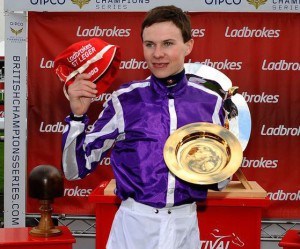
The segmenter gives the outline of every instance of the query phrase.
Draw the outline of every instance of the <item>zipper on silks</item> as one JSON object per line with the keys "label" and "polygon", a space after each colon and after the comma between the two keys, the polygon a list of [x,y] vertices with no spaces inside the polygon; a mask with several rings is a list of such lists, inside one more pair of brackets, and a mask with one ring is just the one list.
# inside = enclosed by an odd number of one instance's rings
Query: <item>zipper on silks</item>
{"label": "zipper on silks", "polygon": [[[166,200],[166,207],[170,207],[174,206],[174,202],[175,184],[175,175],[170,171],[169,170],[168,177],[168,182]],[[172,95],[168,95],[168,106],[170,118],[170,136],[177,128],[177,114],[175,108],[174,98]]]}

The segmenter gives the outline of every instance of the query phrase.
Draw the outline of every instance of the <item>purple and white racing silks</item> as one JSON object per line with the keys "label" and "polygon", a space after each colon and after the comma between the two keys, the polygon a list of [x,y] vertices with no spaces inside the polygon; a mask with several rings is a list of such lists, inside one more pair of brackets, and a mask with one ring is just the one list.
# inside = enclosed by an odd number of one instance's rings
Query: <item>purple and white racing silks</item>
{"label": "purple and white racing silks", "polygon": [[[63,169],[66,178],[70,180],[81,179],[93,171],[111,148],[111,163],[116,181],[116,195],[124,200],[130,197],[138,202],[158,208],[175,206],[205,199],[207,194],[207,187],[186,182],[173,175],[168,169],[164,161],[163,150],[166,141],[172,132],[185,125],[196,122],[208,122],[224,125],[223,99],[216,93],[198,83],[189,82],[185,76],[173,87],[169,88],[152,75],[148,80],[131,82],[123,85],[120,89],[112,93],[111,97],[104,105],[104,109],[100,114],[91,131],[85,132],[88,122],[88,117],[84,116],[84,121],[72,121],[69,115],[66,119],[67,126],[63,134]],[[215,189],[222,188],[230,181],[226,180],[214,186]]]}

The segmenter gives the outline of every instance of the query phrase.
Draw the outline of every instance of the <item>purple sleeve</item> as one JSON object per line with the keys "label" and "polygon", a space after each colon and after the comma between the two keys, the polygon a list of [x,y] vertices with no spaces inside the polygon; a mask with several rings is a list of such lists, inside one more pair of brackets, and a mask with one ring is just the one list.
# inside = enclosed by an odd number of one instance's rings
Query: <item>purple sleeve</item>
{"label": "purple sleeve", "polygon": [[118,135],[118,122],[116,113],[112,102],[110,99],[106,104],[104,109],[97,120],[93,125],[90,131],[87,130],[89,120],[87,116],[84,116],[82,121],[72,121],[69,115],[65,120],[67,125],[63,133],[62,144],[62,166],[65,177],[69,180],[81,179],[94,170],[98,164],[108,151],[113,145],[115,140]]}

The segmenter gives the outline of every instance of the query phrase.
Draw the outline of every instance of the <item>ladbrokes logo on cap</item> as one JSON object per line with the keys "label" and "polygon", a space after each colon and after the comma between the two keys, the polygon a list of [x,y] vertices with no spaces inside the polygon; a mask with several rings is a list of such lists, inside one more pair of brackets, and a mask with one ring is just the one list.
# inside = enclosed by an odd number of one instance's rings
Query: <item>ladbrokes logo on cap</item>
{"label": "ladbrokes logo on cap", "polygon": [[87,4],[89,4],[90,0],[71,0],[73,4],[78,5],[81,10],[83,6]]}
{"label": "ladbrokes logo on cap", "polygon": [[[120,50],[118,46],[109,44],[98,38],[93,38],[91,39],[78,42],[73,44],[60,54],[56,58],[54,62],[54,68],[57,75],[62,82],[67,86],[73,83],[77,75],[84,73],[88,74],[91,76],[89,80],[97,84],[98,95],[106,91],[115,78],[120,64]],[[64,90],[67,99],[68,97],[65,87]]]}
{"label": "ladbrokes logo on cap", "polygon": [[257,9],[262,5],[263,5],[269,0],[247,0],[247,2],[251,5],[252,5]]}

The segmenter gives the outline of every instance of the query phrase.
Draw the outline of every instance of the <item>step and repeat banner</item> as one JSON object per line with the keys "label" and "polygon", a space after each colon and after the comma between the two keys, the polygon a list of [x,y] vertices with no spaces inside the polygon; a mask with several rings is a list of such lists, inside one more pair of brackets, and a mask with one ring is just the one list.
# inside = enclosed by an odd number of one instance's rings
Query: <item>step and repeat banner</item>
{"label": "step and repeat banner", "polygon": [[[89,114],[92,124],[102,109],[103,104],[120,85],[128,81],[147,78],[150,74],[143,58],[140,34],[140,24],[146,11],[161,4],[153,0],[4,0],[5,18],[5,111],[5,194],[4,221],[6,227],[25,226],[25,213],[38,213],[39,202],[28,197],[26,192],[27,176],[34,167],[43,164],[49,164],[61,168],[61,136],[65,125],[64,119],[69,113],[69,104],[63,93],[63,86],[54,73],[53,62],[56,55],[73,43],[82,40],[98,37],[121,47],[122,59],[118,76],[111,87],[104,93],[93,101]],[[257,181],[268,193],[268,197],[272,200],[271,205],[264,214],[264,218],[300,219],[300,194],[298,158],[300,127],[299,97],[300,67],[300,2],[296,0],[205,0],[201,1],[189,0],[164,0],[163,5],[173,4],[189,12],[192,20],[195,45],[193,52],[187,59],[186,63],[202,63],[215,68],[226,74],[239,89],[249,105],[252,118],[252,131],[250,141],[245,151],[241,167],[249,181]],[[102,160],[95,172],[83,180],[74,182],[65,181],[64,197],[55,200],[54,209],[55,213],[82,215],[94,214],[94,205],[87,202],[87,197],[100,182],[113,178],[109,156]]]}
{"label": "step and repeat banner", "polygon": [[[300,59],[300,14],[270,13],[190,13],[195,43],[193,53],[186,59],[187,63],[202,63],[215,68],[226,74],[239,89],[239,93],[243,95],[249,106],[252,118],[252,131],[250,141],[244,153],[242,169],[249,181],[256,181],[267,191],[272,203],[264,214],[264,218],[300,219],[299,153],[300,139],[300,96]],[[110,43],[120,46],[122,55],[119,74],[113,85],[93,102],[88,114],[93,122],[101,111],[103,103],[110,97],[111,93],[123,83],[136,79],[144,79],[150,75],[143,57],[140,34],[140,24],[144,16],[142,12],[92,13],[46,13],[30,12],[28,18],[29,27],[28,34],[28,129],[27,168],[28,174],[36,165],[49,164],[61,167],[61,136],[65,125],[64,119],[70,112],[69,104],[63,93],[63,86],[55,74],[53,68],[53,60],[60,52],[74,42],[98,36]],[[83,180],[71,182],[65,181],[64,197],[55,201],[55,212],[71,214],[94,214],[94,205],[87,202],[87,196],[102,181],[113,178],[109,157],[105,157],[100,163],[97,170]],[[37,212],[37,201],[27,198],[27,212]]]}

